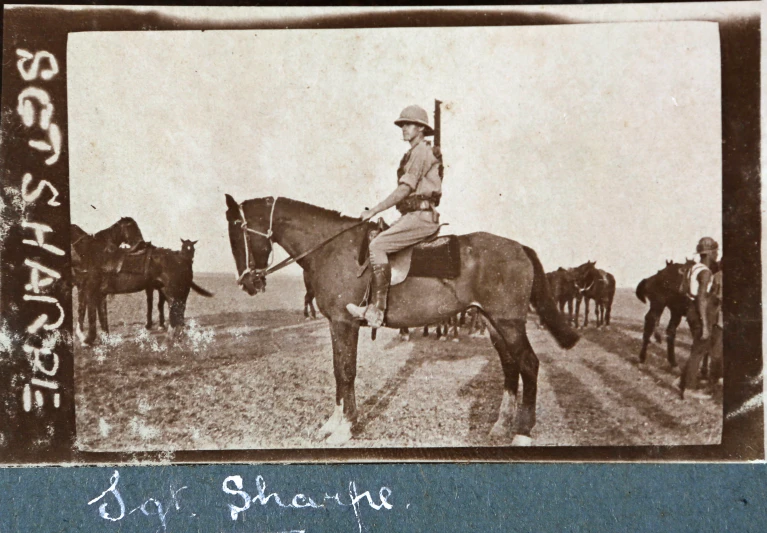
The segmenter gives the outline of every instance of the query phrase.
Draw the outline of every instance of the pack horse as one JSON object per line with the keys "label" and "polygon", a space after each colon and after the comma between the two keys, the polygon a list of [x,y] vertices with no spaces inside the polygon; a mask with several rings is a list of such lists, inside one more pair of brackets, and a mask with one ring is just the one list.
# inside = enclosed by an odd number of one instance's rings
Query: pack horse
{"label": "pack horse", "polygon": [[[488,320],[492,343],[499,356],[504,375],[504,388],[498,417],[490,433],[494,437],[512,437],[511,445],[530,445],[536,414],[537,380],[539,363],[526,334],[526,317],[530,302],[559,345],[565,348],[573,347],[580,338],[560,313],[550,293],[542,265],[533,250],[514,241],[487,233],[474,233],[457,237],[460,265],[459,274],[452,279],[428,277],[412,269],[405,280],[391,287],[385,319],[385,328],[420,327],[442,321],[475,305]],[[251,296],[266,291],[266,275],[295,261],[302,267],[315,293],[318,309],[329,321],[333,352],[333,365],[336,384],[335,406],[332,414],[318,434],[331,445],[351,440],[358,414],[355,386],[358,340],[361,323],[353,318],[345,306],[349,301],[364,301],[370,278],[370,268],[361,274],[357,258],[368,231],[374,224],[291,199],[268,197],[248,200],[239,205],[228,193],[226,197],[229,239],[238,274],[238,285]],[[268,266],[274,242],[287,250],[290,258],[276,265]],[[520,375],[522,382],[521,402],[517,404]]]}

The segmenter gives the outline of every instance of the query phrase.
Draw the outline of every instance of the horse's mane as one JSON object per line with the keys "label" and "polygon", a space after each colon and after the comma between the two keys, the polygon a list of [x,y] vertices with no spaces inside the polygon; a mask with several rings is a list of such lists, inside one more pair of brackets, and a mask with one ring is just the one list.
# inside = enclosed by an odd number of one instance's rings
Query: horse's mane
{"label": "horse's mane", "polygon": [[[293,199],[285,197],[278,197],[277,202],[282,205],[287,204],[291,208],[310,213],[316,216],[337,221],[352,222],[358,221],[360,219],[340,214],[340,211],[327,209],[316,205]],[[262,200],[265,200],[265,198],[259,198],[255,199],[247,200],[242,205]]]}

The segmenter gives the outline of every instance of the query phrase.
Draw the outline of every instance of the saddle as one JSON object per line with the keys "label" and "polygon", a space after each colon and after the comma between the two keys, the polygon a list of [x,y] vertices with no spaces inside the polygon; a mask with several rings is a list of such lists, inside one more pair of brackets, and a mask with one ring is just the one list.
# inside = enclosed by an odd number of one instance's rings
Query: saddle
{"label": "saddle", "polygon": [[[438,229],[434,235],[419,243],[389,255],[389,260],[392,272],[391,286],[402,283],[408,276],[445,279],[454,279],[460,276],[461,270],[460,244],[456,235],[438,236]],[[382,231],[390,227],[380,218],[378,223],[370,228],[363,239],[358,256],[358,263],[360,267],[358,277],[363,275],[368,266],[368,251],[370,241]]]}
{"label": "saddle", "polygon": [[104,260],[100,266],[100,270],[107,274],[120,274],[120,273],[145,275],[148,271],[152,253],[154,247],[149,243],[143,243],[143,246],[135,246],[130,249],[118,249],[106,254]]}

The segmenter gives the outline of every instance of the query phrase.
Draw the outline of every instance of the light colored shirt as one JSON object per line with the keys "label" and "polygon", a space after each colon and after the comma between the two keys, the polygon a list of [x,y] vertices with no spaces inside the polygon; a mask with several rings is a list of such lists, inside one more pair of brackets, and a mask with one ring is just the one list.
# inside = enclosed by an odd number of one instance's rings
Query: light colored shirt
{"label": "light colored shirt", "polygon": [[[699,282],[698,278],[700,274],[704,271],[710,271],[710,269],[705,265],[701,263],[695,263],[691,268],[690,274],[689,295],[688,295],[691,299],[695,299],[697,297],[699,289]],[[713,280],[713,276],[709,281],[708,287],[706,287],[707,292],[710,291]]]}
{"label": "light colored shirt", "polygon": [[423,195],[428,196],[434,193],[441,194],[441,180],[439,174],[439,160],[434,156],[431,144],[423,140],[411,148],[404,159],[404,165],[401,167],[404,172],[397,182],[400,184],[407,184],[412,190],[412,194]]}

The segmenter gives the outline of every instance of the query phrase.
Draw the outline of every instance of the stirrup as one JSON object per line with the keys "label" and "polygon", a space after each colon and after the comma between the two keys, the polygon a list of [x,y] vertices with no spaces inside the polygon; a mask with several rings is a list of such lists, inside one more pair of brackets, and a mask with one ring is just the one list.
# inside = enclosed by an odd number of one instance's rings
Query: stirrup
{"label": "stirrup", "polygon": [[346,305],[347,311],[356,319],[365,320],[365,314],[367,310],[367,306],[358,306],[354,304],[350,303]]}
{"label": "stirrup", "polygon": [[364,315],[365,320],[367,321],[368,325],[374,328],[379,328],[383,327],[385,313],[377,307],[373,305],[369,305],[366,309]]}

